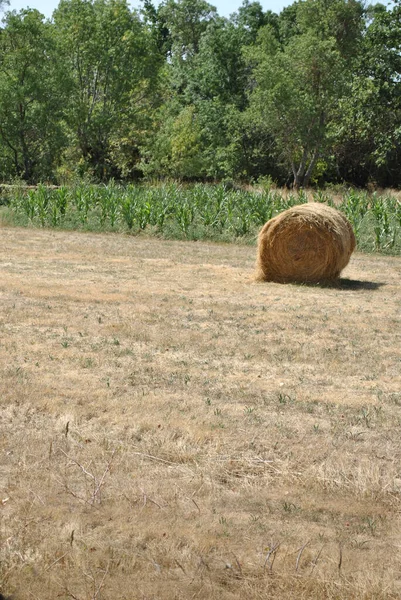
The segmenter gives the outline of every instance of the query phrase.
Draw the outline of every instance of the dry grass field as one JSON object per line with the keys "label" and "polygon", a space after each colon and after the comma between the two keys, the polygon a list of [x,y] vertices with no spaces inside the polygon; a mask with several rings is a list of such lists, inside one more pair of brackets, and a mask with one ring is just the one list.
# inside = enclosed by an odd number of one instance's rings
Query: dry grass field
{"label": "dry grass field", "polygon": [[401,258],[354,254],[337,288],[255,283],[252,279],[256,251],[255,247],[163,241],[149,238],[2,227],[0,231],[1,267],[0,290],[0,518],[0,592],[17,600],[125,600],[384,599],[401,598]]}

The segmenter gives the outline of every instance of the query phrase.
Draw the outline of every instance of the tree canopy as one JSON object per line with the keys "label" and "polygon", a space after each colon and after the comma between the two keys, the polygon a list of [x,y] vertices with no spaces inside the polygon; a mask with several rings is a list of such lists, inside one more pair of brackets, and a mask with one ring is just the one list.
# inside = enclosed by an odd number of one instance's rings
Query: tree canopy
{"label": "tree canopy", "polygon": [[61,0],[51,19],[47,19],[36,10],[7,11],[4,2],[0,42],[0,177],[4,182],[18,177],[30,182],[58,182],[76,176],[87,176],[96,181],[173,177],[185,180],[237,179],[247,181],[265,177],[296,187],[325,183],[400,186],[401,102],[401,0],[389,4],[367,4],[361,0],[297,0],[278,14],[264,10],[258,1],[246,0],[229,18],[221,17],[214,6],[205,0],[164,0],[156,6],[149,0],[143,0],[140,10],[132,9],[126,0]]}

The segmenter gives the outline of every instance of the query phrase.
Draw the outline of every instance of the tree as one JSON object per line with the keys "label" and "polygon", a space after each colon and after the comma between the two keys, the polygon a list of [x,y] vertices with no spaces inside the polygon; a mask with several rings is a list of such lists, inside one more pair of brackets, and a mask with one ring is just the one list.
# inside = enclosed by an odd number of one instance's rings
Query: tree
{"label": "tree", "polygon": [[238,11],[231,16],[230,20],[242,33],[242,35],[247,44],[254,43],[256,39],[259,30],[266,25],[271,25],[278,35],[279,19],[278,15],[269,10],[264,13],[260,2],[256,1],[244,0]]}
{"label": "tree", "polygon": [[[248,104],[247,89],[249,68],[243,54],[243,48],[255,40],[258,29],[267,22],[277,23],[277,16],[270,12],[264,13],[259,3],[245,1],[238,11],[228,19],[217,17],[213,10],[204,10],[205,19],[198,23],[197,31],[199,35],[196,44],[177,44],[177,39],[183,40],[182,32],[175,31],[173,49],[168,62],[169,85],[165,103],[161,109],[158,123],[144,150],[146,172],[161,175],[183,174],[188,177],[206,177],[219,178],[244,176],[255,171],[260,162],[259,155],[266,136],[253,136],[253,130],[242,116]],[[197,9],[194,13],[201,14],[200,7],[196,2]]]}
{"label": "tree", "polygon": [[[167,28],[169,32],[169,43],[164,36],[164,48],[171,48],[167,56],[165,98],[159,112],[153,135],[149,137],[143,148],[144,157],[143,166],[146,173],[178,176],[186,178],[203,177],[209,175],[208,161],[209,135],[210,131],[205,121],[205,105],[217,91],[216,84],[221,87],[220,52],[222,44],[212,32],[217,28],[223,34],[222,20],[217,18],[216,9],[203,0],[168,0],[159,6],[156,22],[159,32]],[[155,21],[155,15],[148,5],[146,9],[147,14]],[[225,79],[232,66],[225,63]]]}
{"label": "tree", "polygon": [[171,34],[171,55],[182,60],[189,60],[192,56],[198,52],[199,48],[200,39],[210,22],[217,17],[216,8],[204,0],[166,0],[160,4],[158,15],[163,21]]}
{"label": "tree", "polygon": [[191,103],[201,100],[207,100],[218,99],[225,104],[233,104],[242,109],[247,102],[246,90],[247,80],[247,66],[242,53],[242,49],[245,45],[247,40],[246,32],[225,19],[220,18],[210,24],[201,38],[197,55],[193,58],[188,76],[188,86],[185,96],[190,98]]}
{"label": "tree", "polygon": [[9,179],[13,174],[30,182],[40,179],[52,178],[55,167],[60,159],[61,151],[66,141],[62,126],[63,98],[67,91],[68,81],[64,74],[50,23],[44,21],[44,16],[37,11],[28,9],[20,12],[8,12],[3,21],[4,27],[0,32],[0,138],[2,142],[1,164],[2,176]]}
{"label": "tree", "polygon": [[237,140],[232,139],[238,114],[246,106],[246,64],[242,55],[242,47],[247,36],[247,32],[226,19],[217,18],[210,21],[200,38],[197,47],[197,53],[186,57],[173,58],[170,68],[170,90],[171,98],[167,100],[161,112],[161,128],[150,142],[153,150],[148,146],[149,163],[146,168],[162,173],[175,174],[180,173],[188,177],[219,177],[232,176],[237,162],[236,156],[238,148]]}
{"label": "tree", "polygon": [[[249,62],[253,67],[253,78],[249,114],[252,119],[273,136],[280,159],[290,168],[293,176],[293,185],[297,188],[308,185],[318,160],[330,143],[330,126],[335,117],[339,102],[349,89],[352,62],[349,57],[355,50],[351,43],[358,46],[362,24],[362,9],[358,2],[342,0],[305,0],[297,8],[297,30],[285,44],[281,45],[270,25],[260,31],[258,41],[248,53]],[[341,30],[340,24],[345,17],[346,23]]]}
{"label": "tree", "polygon": [[371,8],[367,30],[364,38],[357,70],[352,82],[352,94],[341,103],[341,121],[342,127],[339,133],[336,151],[339,156],[340,167],[345,176],[351,177],[357,172],[360,186],[366,184],[369,179],[378,182],[382,185],[399,185],[401,181],[399,165],[401,150],[401,2],[396,0],[390,10],[379,4]]}
{"label": "tree", "polygon": [[139,159],[138,147],[146,119],[144,113],[149,107],[159,74],[160,58],[153,38],[137,12],[131,12],[125,0],[62,0],[54,14],[55,27],[72,80],[73,86],[66,111],[66,119],[82,159],[84,169],[89,168],[92,174],[100,180],[120,175],[119,158],[124,164],[125,171],[132,170]]}
{"label": "tree", "polygon": [[252,38],[253,34],[244,26],[230,20],[219,18],[209,24],[200,41],[199,50],[192,62],[192,67],[188,76],[188,85],[184,96],[195,108],[202,134],[202,143],[201,147],[208,176],[216,177],[232,177],[239,174],[242,149],[242,138],[240,124],[242,119],[241,114],[247,106],[248,100],[246,92],[247,82],[247,65],[243,55],[243,48]]}

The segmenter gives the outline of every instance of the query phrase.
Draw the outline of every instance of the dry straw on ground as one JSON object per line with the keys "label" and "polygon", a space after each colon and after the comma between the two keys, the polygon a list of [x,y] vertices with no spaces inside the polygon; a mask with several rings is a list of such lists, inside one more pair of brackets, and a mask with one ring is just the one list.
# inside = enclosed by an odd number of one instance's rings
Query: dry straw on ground
{"label": "dry straw on ground", "polygon": [[355,254],[339,285],[330,289],[310,286],[254,285],[249,282],[255,251],[251,246],[168,241],[147,237],[1,227],[0,232],[0,593],[15,600],[393,600],[401,599],[401,446],[400,442],[401,372],[401,257]]}
{"label": "dry straw on ground", "polygon": [[293,207],[281,213],[266,223],[260,232],[258,242],[257,271],[257,279],[262,281],[289,282],[315,282],[332,280],[337,278],[348,263],[356,244],[351,225],[342,213],[321,203],[309,203]]}

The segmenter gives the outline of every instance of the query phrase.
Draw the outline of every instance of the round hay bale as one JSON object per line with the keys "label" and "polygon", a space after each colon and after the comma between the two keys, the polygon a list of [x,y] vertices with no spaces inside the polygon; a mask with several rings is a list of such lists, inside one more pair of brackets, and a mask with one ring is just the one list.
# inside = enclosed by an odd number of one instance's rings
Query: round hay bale
{"label": "round hay bale", "polygon": [[292,282],[320,282],[333,280],[339,277],[341,271],[348,263],[351,255],[356,245],[355,235],[349,222],[341,212],[321,203],[308,203],[293,207],[281,213],[267,222],[260,231],[258,239],[257,272],[255,277],[259,280],[283,283]]}

